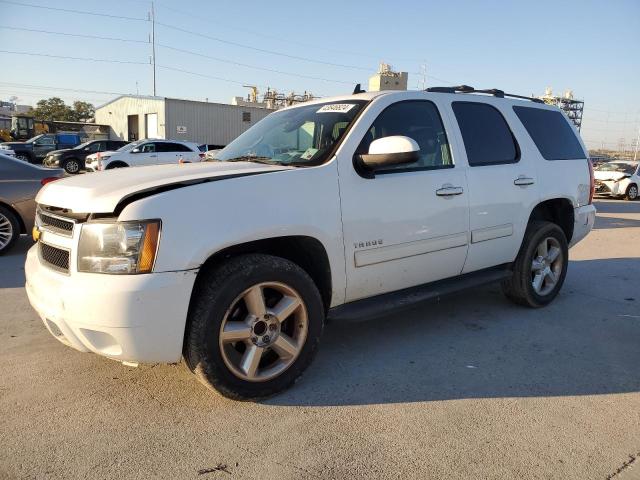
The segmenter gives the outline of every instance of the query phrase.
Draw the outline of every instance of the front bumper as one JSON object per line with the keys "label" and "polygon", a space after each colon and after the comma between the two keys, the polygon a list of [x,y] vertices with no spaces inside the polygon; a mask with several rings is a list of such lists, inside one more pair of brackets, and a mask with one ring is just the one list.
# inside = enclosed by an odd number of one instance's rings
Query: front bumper
{"label": "front bumper", "polygon": [[197,271],[168,272],[137,275],[110,275],[72,272],[68,275],[50,269],[40,261],[37,244],[28,251],[25,268],[27,293],[32,306],[37,312],[52,335],[61,342],[83,352],[93,352],[116,360],[137,363],[174,363],[179,361],[182,353],[183,339],[189,302]]}
{"label": "front bumper", "polygon": [[596,180],[595,185],[595,196],[622,196],[626,194],[626,191],[630,182],[627,178],[625,178],[617,181],[613,180]]}
{"label": "front bumper", "polygon": [[587,236],[594,226],[596,214],[596,207],[592,204],[583,206],[574,209],[574,225],[573,234],[569,246],[572,247]]}

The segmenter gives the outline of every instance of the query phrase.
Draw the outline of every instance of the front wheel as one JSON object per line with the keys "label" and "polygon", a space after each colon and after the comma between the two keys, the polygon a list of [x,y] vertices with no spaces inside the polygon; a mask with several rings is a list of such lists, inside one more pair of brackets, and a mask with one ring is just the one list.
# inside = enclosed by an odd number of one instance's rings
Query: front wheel
{"label": "front wheel", "polygon": [[627,200],[633,201],[638,199],[639,193],[638,186],[635,184],[631,184],[627,189],[626,194],[625,196]]}
{"label": "front wheel", "polygon": [[231,258],[216,268],[204,273],[198,282],[190,310],[188,331],[185,346],[185,357],[187,364],[203,384],[218,391],[229,398],[244,400],[263,398],[277,393],[291,386],[302,374],[314,357],[322,333],[325,313],[318,289],[307,273],[297,265],[283,258],[260,254],[252,254]]}
{"label": "front wheel", "polygon": [[16,217],[13,212],[2,206],[0,206],[0,256],[11,248],[19,236],[20,234],[20,225]]}
{"label": "front wheel", "polygon": [[80,168],[80,164],[78,160],[73,158],[68,160],[62,165],[64,169],[67,173],[72,174],[76,174],[79,172]]}
{"label": "front wheel", "polygon": [[508,298],[518,304],[534,308],[545,306],[555,298],[562,286],[566,275],[568,264],[568,244],[565,234],[559,226],[553,223],[544,221],[532,221],[528,227],[519,254],[514,263],[512,277],[502,282],[502,290]]}

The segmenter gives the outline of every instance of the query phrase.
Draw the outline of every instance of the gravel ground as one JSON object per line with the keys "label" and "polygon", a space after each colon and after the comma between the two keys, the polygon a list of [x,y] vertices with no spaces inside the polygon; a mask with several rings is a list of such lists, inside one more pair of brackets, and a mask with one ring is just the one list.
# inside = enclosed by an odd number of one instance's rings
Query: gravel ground
{"label": "gravel ground", "polygon": [[470,479],[493,478],[640,479],[640,202],[600,201],[596,230],[572,251],[568,277],[560,297],[546,309],[528,310],[509,304],[495,286],[471,290],[402,313],[363,323],[329,324],[316,362],[294,389],[260,404],[233,402],[203,388],[183,365],[127,367],[98,356],[76,352],[52,339],[28,303],[24,289],[23,261],[29,242],[25,237],[11,254],[0,259],[0,478],[262,478],[423,478]]}

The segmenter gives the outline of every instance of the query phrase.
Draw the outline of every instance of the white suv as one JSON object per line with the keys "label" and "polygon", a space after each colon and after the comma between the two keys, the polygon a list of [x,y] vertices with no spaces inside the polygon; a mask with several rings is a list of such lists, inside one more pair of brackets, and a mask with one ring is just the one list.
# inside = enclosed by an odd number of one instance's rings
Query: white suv
{"label": "white suv", "polygon": [[260,398],[289,387],[308,366],[317,349],[326,318],[370,317],[460,288],[501,280],[506,297],[528,307],[543,307],[557,296],[568,270],[568,248],[586,236],[594,224],[593,179],[585,148],[572,125],[559,109],[529,100],[512,99],[495,89],[476,96],[469,87],[419,91],[363,93],[306,103],[272,113],[219,152],[215,161],[186,166],[178,164],[73,177],[49,184],[38,194],[37,244],[29,251],[25,267],[29,299],[54,337],[71,347],[125,362],[179,362],[182,357],[203,383],[233,398]]}
{"label": "white suv", "polygon": [[145,139],[126,145],[116,151],[108,151],[88,156],[85,161],[85,167],[87,171],[94,171],[133,166],[179,163],[181,161],[187,163],[200,162],[204,156],[200,151],[197,143],[181,141],[156,139]]}

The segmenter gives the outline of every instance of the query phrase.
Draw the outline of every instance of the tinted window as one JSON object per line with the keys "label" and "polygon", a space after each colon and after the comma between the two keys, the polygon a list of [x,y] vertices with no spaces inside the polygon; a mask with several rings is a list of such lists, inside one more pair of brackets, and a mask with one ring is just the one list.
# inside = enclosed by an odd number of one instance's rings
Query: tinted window
{"label": "tinted window", "polygon": [[357,154],[368,153],[371,142],[380,138],[397,135],[407,136],[416,141],[420,147],[419,158],[418,162],[387,167],[383,170],[375,171],[378,173],[419,170],[424,169],[449,168],[453,167],[447,137],[440,116],[436,107],[432,102],[424,101],[401,101],[386,108],[376,119],[358,147]]}
{"label": "tinted window", "polygon": [[165,142],[157,144],[157,151],[162,152],[190,152],[191,150],[186,146],[182,144],[176,143]]}
{"label": "tinted window", "polygon": [[156,144],[154,143],[149,143],[142,145],[140,148],[141,152],[145,153],[149,153],[157,151],[156,150]]}
{"label": "tinted window", "polygon": [[547,160],[585,159],[586,156],[573,130],[562,113],[558,111],[527,107],[513,107],[515,112],[538,148],[543,157]]}
{"label": "tinted window", "polygon": [[470,166],[492,165],[517,162],[519,157],[517,145],[505,119],[497,109],[488,104],[468,102],[454,102],[452,106],[461,131],[468,160]]}

